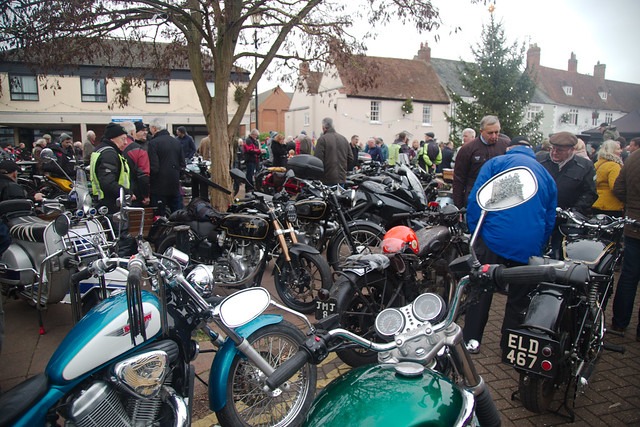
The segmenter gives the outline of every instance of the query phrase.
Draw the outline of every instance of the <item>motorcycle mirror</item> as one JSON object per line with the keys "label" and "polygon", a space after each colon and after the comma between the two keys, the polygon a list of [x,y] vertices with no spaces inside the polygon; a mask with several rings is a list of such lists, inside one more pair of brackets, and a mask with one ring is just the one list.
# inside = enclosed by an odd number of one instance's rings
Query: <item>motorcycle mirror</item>
{"label": "motorcycle mirror", "polygon": [[245,185],[246,187],[253,188],[253,185],[247,180],[246,175],[243,171],[237,168],[234,168],[230,170],[230,174],[233,179],[236,180],[242,181]]}
{"label": "motorcycle mirror", "polygon": [[59,215],[54,221],[53,226],[55,233],[62,237],[63,236],[67,235],[68,232],[70,227],[70,222],[69,218],[65,215]]}
{"label": "motorcycle mirror", "polygon": [[243,325],[253,320],[265,311],[271,302],[270,294],[266,289],[259,287],[254,288],[244,289],[229,296],[222,301],[218,307],[220,318],[225,325],[230,328],[235,328]]}
{"label": "motorcycle mirror", "polygon": [[54,162],[57,161],[56,157],[52,150],[49,148],[45,148],[41,151],[40,156],[41,158],[44,163]]}
{"label": "motorcycle mirror", "polygon": [[537,192],[537,180],[530,169],[523,167],[517,167],[506,170],[495,176],[484,184],[478,191],[476,195],[476,200],[480,208],[486,211],[497,211],[509,209],[520,205],[532,198]]}

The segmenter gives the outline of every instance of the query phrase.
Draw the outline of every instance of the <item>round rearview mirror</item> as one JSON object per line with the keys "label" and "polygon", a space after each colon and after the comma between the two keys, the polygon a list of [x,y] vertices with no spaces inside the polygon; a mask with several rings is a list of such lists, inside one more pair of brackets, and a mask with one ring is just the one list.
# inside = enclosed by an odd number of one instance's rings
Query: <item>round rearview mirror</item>
{"label": "round rearview mirror", "polygon": [[223,323],[230,328],[235,328],[243,325],[253,320],[265,311],[270,303],[270,294],[266,289],[259,287],[241,290],[229,296],[222,301],[218,307],[219,311],[219,315]]}
{"label": "round rearview mirror", "polygon": [[515,167],[502,172],[489,180],[479,189],[476,195],[476,200],[481,209],[488,211],[497,211],[504,210],[515,207],[526,202],[536,194],[538,189],[537,179],[531,170],[525,167]]}
{"label": "round rearview mirror", "polygon": [[44,163],[48,163],[52,161],[56,161],[56,157],[52,150],[49,148],[45,148],[41,151],[40,155],[41,159]]}
{"label": "round rearview mirror", "polygon": [[70,227],[70,222],[69,218],[65,215],[59,215],[54,221],[53,226],[54,230],[59,236],[63,236],[67,235],[68,232]]}

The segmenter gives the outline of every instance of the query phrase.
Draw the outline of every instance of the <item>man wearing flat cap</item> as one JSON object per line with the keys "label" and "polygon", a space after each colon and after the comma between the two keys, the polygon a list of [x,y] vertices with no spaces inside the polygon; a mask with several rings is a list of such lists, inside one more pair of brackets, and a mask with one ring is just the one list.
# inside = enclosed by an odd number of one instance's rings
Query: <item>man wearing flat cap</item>
{"label": "man wearing flat cap", "polygon": [[110,213],[114,213],[118,210],[116,202],[121,187],[128,191],[130,185],[129,176],[129,167],[126,159],[122,156],[122,152],[128,142],[127,134],[124,128],[120,125],[116,123],[110,123],[105,127],[105,131],[101,141],[91,155],[90,165],[92,188],[92,192],[98,201],[98,206],[106,206]]}

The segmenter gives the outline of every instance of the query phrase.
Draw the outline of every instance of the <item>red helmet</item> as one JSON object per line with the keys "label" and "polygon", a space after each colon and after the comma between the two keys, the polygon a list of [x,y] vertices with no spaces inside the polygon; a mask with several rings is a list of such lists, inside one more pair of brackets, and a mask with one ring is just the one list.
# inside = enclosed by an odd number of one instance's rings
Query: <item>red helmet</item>
{"label": "red helmet", "polygon": [[406,226],[396,226],[389,230],[384,236],[382,244],[384,253],[399,253],[408,248],[412,250],[417,255],[419,251],[419,247],[416,233],[410,228]]}

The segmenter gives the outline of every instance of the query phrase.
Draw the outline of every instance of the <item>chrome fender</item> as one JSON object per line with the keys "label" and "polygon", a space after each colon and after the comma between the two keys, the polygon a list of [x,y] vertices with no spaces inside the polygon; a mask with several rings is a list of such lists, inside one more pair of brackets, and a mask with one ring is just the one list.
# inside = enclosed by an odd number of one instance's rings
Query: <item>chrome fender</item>
{"label": "chrome fender", "polygon": [[[218,351],[212,363],[209,378],[209,386],[208,390],[209,396],[209,406],[212,411],[217,411],[223,408],[227,402],[226,394],[228,378],[231,365],[235,356],[240,353],[233,341],[227,338],[222,346]],[[281,315],[266,314],[260,316],[251,322],[235,329],[236,333],[243,338],[247,338],[253,333],[263,327],[282,322],[283,318]]]}

